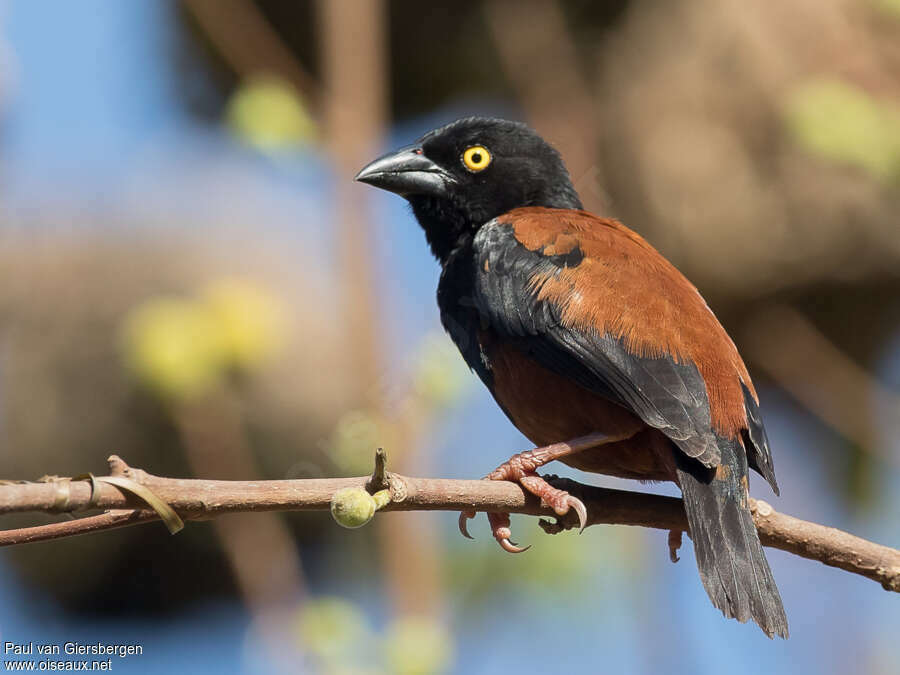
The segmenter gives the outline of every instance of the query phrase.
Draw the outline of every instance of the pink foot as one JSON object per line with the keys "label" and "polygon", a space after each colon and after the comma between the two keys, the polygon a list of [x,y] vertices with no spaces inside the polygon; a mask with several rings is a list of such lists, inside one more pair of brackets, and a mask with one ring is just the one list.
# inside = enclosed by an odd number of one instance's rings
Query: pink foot
{"label": "pink foot", "polygon": [[[542,504],[552,509],[560,517],[565,516],[570,510],[574,510],[578,517],[580,528],[582,532],[587,523],[587,510],[582,501],[565,491],[553,487],[546,480],[536,473],[537,468],[555,459],[610,441],[610,437],[602,434],[596,434],[565,443],[560,443],[517,454],[486,477],[489,480],[508,480],[518,482],[527,491],[541,499]],[[527,550],[510,541],[511,535],[509,513],[487,513],[493,535],[504,550],[515,553]],[[467,529],[467,521],[475,516],[475,511],[465,511],[460,514],[458,523],[460,531],[464,536],[471,539]]]}

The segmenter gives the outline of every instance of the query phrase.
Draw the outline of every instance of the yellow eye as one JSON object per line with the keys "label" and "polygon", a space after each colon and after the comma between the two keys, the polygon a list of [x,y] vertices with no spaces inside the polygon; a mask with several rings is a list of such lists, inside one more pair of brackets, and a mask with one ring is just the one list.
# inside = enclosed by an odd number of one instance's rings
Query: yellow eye
{"label": "yellow eye", "polygon": [[464,165],[469,171],[476,172],[484,170],[492,162],[492,157],[489,151],[483,146],[477,145],[467,148],[463,154],[462,159]]}

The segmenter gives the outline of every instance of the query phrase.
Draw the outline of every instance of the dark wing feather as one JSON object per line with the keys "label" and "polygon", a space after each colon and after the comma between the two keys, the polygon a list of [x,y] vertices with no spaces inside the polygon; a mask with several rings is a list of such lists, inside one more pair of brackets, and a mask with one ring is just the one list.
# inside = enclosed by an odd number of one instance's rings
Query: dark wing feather
{"label": "dark wing feather", "polygon": [[748,428],[745,434],[745,439],[750,441],[744,443],[747,451],[749,466],[763,476],[771,486],[776,495],[780,494],[775,475],[773,460],[766,431],[763,424],[758,404],[746,386],[742,384],[744,400],[748,423]]}
{"label": "dark wing feather", "polygon": [[541,251],[531,251],[519,242],[509,224],[496,220],[482,227],[475,238],[474,303],[480,315],[500,334],[526,340],[520,341],[544,367],[572,379],[588,389],[606,397],[633,411],[647,424],[664,432],[687,455],[708,466],[715,466],[721,461],[716,439],[710,428],[710,410],[704,381],[695,365],[665,356],[657,358],[640,356],[630,352],[622,341],[611,335],[578,330],[562,325],[561,309],[551,302],[539,298],[531,280],[559,270],[577,257],[570,252],[563,256],[544,255]]}

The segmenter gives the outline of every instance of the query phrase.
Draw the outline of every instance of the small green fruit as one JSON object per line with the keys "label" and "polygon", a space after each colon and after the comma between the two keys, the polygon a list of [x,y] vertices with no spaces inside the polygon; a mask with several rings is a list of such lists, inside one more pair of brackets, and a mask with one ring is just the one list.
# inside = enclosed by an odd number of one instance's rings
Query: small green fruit
{"label": "small green fruit", "polygon": [[331,512],[333,517],[338,524],[346,528],[353,529],[361,527],[371,520],[377,508],[376,500],[362,488],[344,488],[334,494],[331,501]]}

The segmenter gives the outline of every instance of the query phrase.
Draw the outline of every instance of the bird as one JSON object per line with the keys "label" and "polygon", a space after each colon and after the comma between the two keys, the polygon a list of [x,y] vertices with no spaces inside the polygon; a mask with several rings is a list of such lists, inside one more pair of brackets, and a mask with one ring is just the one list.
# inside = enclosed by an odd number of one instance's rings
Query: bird
{"label": "bird", "polygon": [[[769,636],[788,637],[787,617],[749,509],[748,469],[755,469],[779,495],[770,447],[753,383],[736,347],[695,286],[641,236],[616,220],[586,212],[559,152],[525,123],[479,116],[460,119],[428,132],[414,143],[373,160],[354,179],[406,198],[441,269],[437,298],[441,322],[471,370],[481,379],[507,417],[535,446],[500,465],[487,479],[516,481],[561,517],[574,510],[583,529],[588,515],[581,499],[553,486],[536,471],[554,459],[581,470],[643,481],[672,481],[680,487],[700,578],[713,605],[729,618],[754,622]],[[524,550],[511,541],[509,514],[487,514],[494,536],[504,549],[516,553]],[[466,522],[475,512],[460,515],[460,530],[467,536]]]}

